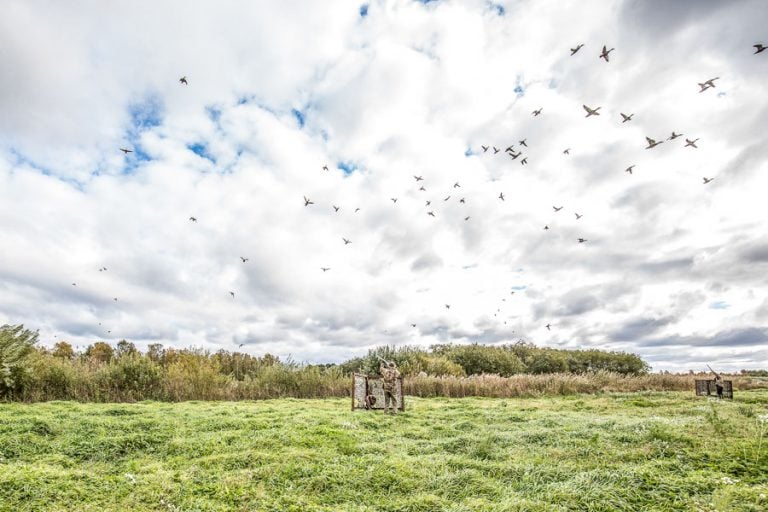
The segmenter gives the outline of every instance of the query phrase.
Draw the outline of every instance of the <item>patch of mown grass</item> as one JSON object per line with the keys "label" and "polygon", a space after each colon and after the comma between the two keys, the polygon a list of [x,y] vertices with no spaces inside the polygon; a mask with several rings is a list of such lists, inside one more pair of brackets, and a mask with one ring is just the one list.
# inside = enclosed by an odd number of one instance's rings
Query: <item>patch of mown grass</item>
{"label": "patch of mown grass", "polygon": [[350,412],[347,399],[115,404],[0,404],[0,511],[227,511],[231,510],[282,511],[508,511],[721,510],[748,511],[768,509],[768,450],[764,417],[768,401],[768,390],[739,392],[735,401],[711,401],[676,392],[519,399],[408,399],[409,410],[393,418],[380,413]]}

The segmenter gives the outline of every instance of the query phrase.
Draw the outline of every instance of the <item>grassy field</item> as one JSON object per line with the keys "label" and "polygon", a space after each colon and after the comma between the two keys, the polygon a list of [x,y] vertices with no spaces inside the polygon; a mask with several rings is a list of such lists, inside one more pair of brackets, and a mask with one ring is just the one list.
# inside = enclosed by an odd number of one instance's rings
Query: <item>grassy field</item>
{"label": "grassy field", "polygon": [[348,399],[114,404],[55,402],[35,404],[0,404],[0,510],[5,511],[403,511],[532,511],[701,510],[768,511],[768,390],[739,391],[734,402],[694,398],[690,392],[623,393],[523,399],[464,398],[407,398],[407,411],[393,418],[379,413],[350,412]]}

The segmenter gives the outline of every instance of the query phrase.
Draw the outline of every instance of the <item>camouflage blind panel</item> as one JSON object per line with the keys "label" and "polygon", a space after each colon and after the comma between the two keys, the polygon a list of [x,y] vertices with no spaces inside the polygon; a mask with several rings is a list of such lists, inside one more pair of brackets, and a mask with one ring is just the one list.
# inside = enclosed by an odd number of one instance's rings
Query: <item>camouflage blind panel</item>
{"label": "camouflage blind panel", "polygon": [[[354,374],[352,385],[352,410],[366,409],[366,396],[371,395],[375,398],[375,402],[371,405],[370,409],[377,410],[383,410],[384,404],[383,379],[378,376],[369,376],[361,374]],[[396,382],[394,395],[395,395],[398,410],[404,411],[404,404],[402,378],[401,376]]]}
{"label": "camouflage blind panel", "polygon": [[[696,379],[695,384],[696,396],[718,396],[715,380],[711,379],[704,380],[702,379]],[[722,397],[724,398],[733,399],[733,392],[732,381],[728,380],[721,381],[723,388]]]}

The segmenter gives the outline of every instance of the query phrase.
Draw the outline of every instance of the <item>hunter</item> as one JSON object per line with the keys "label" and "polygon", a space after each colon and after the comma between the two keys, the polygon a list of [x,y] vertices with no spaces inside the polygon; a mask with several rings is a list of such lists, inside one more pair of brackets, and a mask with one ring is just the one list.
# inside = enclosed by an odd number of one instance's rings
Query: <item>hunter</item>
{"label": "hunter", "polygon": [[383,381],[384,403],[384,413],[387,414],[390,403],[392,404],[392,414],[397,414],[396,384],[400,374],[394,362],[390,362],[386,363],[382,362],[380,367],[380,371]]}

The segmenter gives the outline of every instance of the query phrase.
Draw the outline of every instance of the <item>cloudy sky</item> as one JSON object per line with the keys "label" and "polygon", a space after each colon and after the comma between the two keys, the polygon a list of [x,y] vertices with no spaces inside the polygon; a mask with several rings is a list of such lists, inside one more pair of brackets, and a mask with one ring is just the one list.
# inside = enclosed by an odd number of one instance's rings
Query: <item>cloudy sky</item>
{"label": "cloudy sky", "polygon": [[[505,343],[523,339],[541,346],[619,350],[638,353],[657,370],[704,369],[706,362],[725,371],[768,366],[768,94],[768,50],[755,55],[754,43],[768,44],[768,3],[762,1],[439,1],[71,2],[9,0],[0,6],[0,321],[39,329],[44,346],[63,339],[81,347],[98,340],[233,349],[315,362],[342,361],[380,344]],[[611,49],[608,62],[599,58],[603,45]],[[583,104],[601,110],[587,119]],[[664,143],[648,150],[646,136]],[[698,84],[718,76],[704,92]]]}

